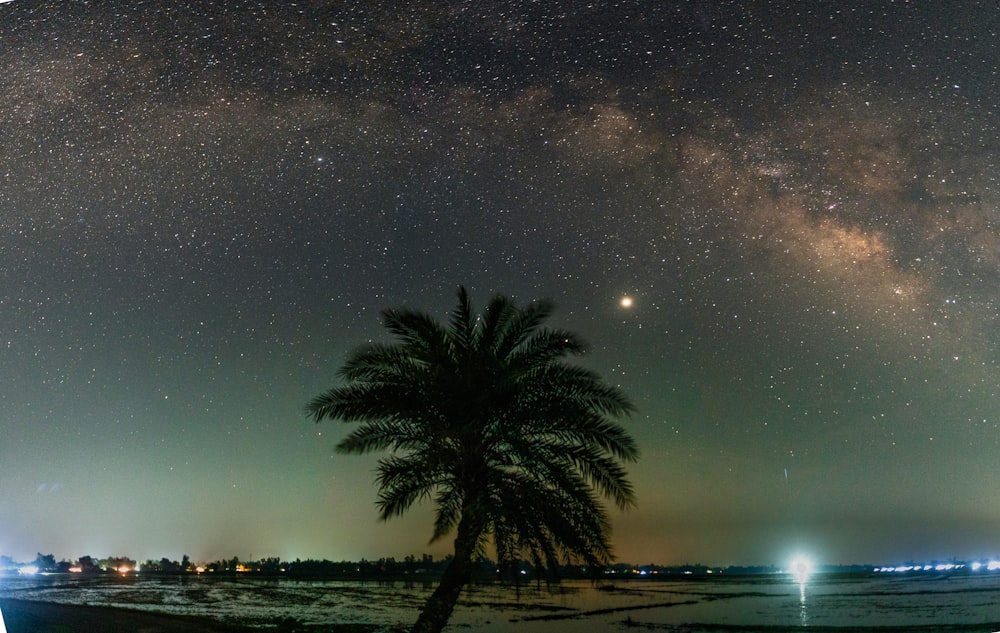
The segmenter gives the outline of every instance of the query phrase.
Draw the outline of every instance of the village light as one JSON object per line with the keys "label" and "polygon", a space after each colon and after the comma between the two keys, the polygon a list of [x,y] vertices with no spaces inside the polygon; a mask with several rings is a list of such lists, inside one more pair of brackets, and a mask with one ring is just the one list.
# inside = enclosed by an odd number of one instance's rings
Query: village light
{"label": "village light", "polygon": [[792,559],[789,565],[788,570],[799,584],[804,584],[814,571],[814,564],[810,558],[800,555]]}

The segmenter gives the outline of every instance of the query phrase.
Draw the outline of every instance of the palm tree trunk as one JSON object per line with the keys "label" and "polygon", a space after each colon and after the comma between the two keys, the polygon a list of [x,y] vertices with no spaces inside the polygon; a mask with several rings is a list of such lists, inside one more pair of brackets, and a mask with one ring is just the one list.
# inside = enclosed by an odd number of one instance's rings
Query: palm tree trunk
{"label": "palm tree trunk", "polygon": [[458,526],[454,556],[444,571],[438,586],[426,602],[416,622],[412,628],[410,633],[440,633],[449,620],[462,589],[470,581],[473,570],[473,558],[482,528],[477,525],[473,526],[468,517],[464,515]]}

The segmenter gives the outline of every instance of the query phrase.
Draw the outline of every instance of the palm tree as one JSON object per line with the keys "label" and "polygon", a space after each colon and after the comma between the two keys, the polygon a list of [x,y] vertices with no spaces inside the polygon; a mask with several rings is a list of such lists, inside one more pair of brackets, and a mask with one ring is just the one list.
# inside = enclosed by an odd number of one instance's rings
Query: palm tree
{"label": "palm tree", "polygon": [[635,440],[615,421],[633,409],[619,388],[605,384],[595,373],[563,360],[584,352],[584,343],[572,333],[542,326],[553,310],[546,300],[518,308],[511,299],[497,295],[480,315],[475,315],[465,288],[459,288],[458,303],[447,324],[407,307],[383,311],[384,325],[395,338],[391,344],[374,343],[352,353],[339,373],[344,383],[312,399],[305,411],[317,422],[327,419],[361,423],[335,447],[338,452],[353,454],[388,451],[377,467],[378,507],[381,521],[402,514],[416,502],[431,499],[436,509],[432,543],[455,530],[454,555],[412,629],[413,633],[438,632],[446,625],[464,585],[471,579],[474,563],[491,542],[501,563],[525,556],[537,566],[553,569],[561,562],[573,561],[598,566],[612,561],[609,518],[600,497],[607,497],[622,510],[634,504],[634,493],[622,463],[639,457]]}

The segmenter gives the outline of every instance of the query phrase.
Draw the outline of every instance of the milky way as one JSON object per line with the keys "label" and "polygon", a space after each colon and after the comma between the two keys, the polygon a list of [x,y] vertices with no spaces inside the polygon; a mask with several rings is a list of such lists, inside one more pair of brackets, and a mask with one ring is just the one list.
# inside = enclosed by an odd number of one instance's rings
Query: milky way
{"label": "milky way", "polygon": [[1000,19],[990,2],[964,2],[941,8],[902,3],[835,2],[807,10],[793,2],[637,2],[585,8],[573,3],[363,3],[350,9],[328,2],[73,3],[16,1],[0,6],[0,296],[1,552],[20,558],[123,554],[138,558],[250,556],[357,558],[432,552],[427,508],[391,524],[375,524],[372,460],[331,455],[342,428],[308,423],[301,406],[331,383],[348,350],[379,336],[378,310],[402,303],[445,315],[461,283],[483,304],[494,292],[556,300],[558,325],[580,332],[592,345],[585,362],[629,392],[639,411],[629,423],[644,452],[634,471],[639,506],[614,520],[619,558],[636,562],[770,563],[803,548],[830,562],[985,555],[1000,551],[998,296],[1000,265],[996,44]]}

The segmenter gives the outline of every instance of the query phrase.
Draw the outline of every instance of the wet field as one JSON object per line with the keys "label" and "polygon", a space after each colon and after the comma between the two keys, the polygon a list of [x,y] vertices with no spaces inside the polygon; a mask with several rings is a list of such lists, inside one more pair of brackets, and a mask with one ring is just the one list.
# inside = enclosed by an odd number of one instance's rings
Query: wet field
{"label": "wet field", "polygon": [[[537,586],[476,585],[464,593],[448,629],[503,633],[553,633],[617,631],[627,628],[695,633],[713,631],[778,632],[804,629],[835,632],[920,631],[1000,631],[1000,573],[952,575],[816,575],[802,585],[786,576],[715,577],[708,579],[634,580],[597,582],[569,581],[553,587]],[[0,579],[0,597],[61,603],[106,606],[183,615],[204,615],[224,622],[266,629],[293,624],[311,627],[356,624],[375,630],[388,630],[410,624],[434,585],[422,583],[294,580],[286,578],[187,576],[84,577],[56,576]]]}

